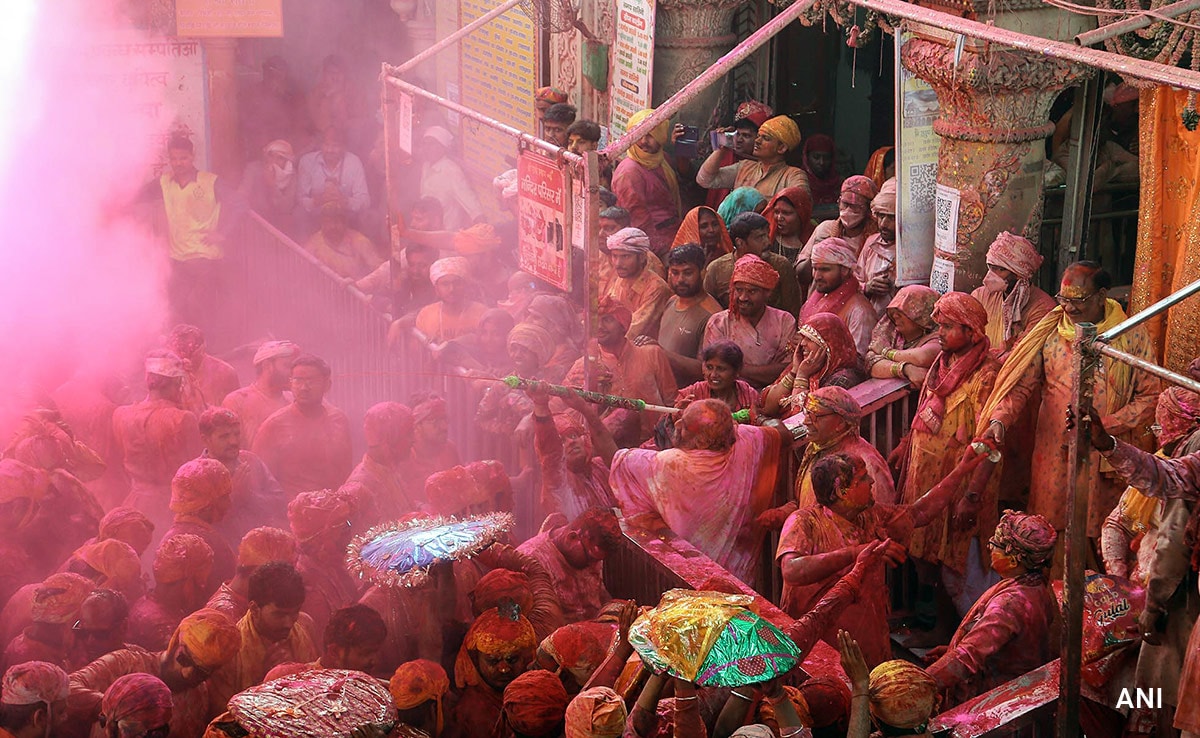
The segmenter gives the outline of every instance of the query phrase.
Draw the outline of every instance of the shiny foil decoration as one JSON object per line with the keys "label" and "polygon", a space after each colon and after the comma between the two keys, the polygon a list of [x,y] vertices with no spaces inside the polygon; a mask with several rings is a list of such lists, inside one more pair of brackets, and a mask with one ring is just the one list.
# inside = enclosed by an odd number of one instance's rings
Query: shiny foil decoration
{"label": "shiny foil decoration", "polygon": [[229,710],[238,723],[252,735],[261,738],[326,738],[330,736],[345,736],[355,729],[369,725],[379,726],[385,733],[392,730],[398,719],[397,711],[385,685],[361,672],[343,670],[318,669],[301,672],[250,688],[229,699]]}
{"label": "shiny foil decoration", "polygon": [[751,610],[753,598],[741,595],[674,589],[664,594],[658,606],[638,618],[630,629],[629,639],[635,650],[651,669],[668,673],[700,686],[737,687],[765,681],[790,671],[803,661],[799,649],[783,632]]}
{"label": "shiny foil decoration", "polygon": [[382,524],[355,538],[349,546],[346,561],[351,573],[374,584],[397,587],[419,587],[428,583],[431,568],[440,563],[469,559],[502,538],[514,525],[513,515],[506,513],[492,513],[460,519],[436,516]]}

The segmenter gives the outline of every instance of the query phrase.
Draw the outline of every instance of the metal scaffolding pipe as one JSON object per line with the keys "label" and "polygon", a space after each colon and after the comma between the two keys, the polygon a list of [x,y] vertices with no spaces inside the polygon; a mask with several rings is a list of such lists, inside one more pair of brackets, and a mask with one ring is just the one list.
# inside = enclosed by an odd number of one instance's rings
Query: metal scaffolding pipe
{"label": "metal scaffolding pipe", "polygon": [[800,15],[815,5],[817,0],[797,0],[728,52],[702,73],[675,93],[650,116],[633,128],[628,130],[619,138],[609,143],[601,152],[611,159],[624,152],[663,121],[667,120],[704,89],[722,77],[735,66],[782,30]]}
{"label": "metal scaffolding pipe", "polygon": [[410,94],[422,97],[468,118],[520,140],[532,148],[538,149],[553,157],[560,157],[576,165],[584,163],[583,158],[563,148],[484,115],[472,109],[439,96],[411,83],[394,76],[398,68],[384,63],[385,81],[394,87]]}
{"label": "metal scaffolding pipe", "polygon": [[393,69],[393,74],[401,74],[410,70],[434,56],[460,39],[468,35],[489,22],[517,6],[522,0],[507,0],[506,2],[440,40],[431,46]]}
{"label": "metal scaffolding pipe", "polygon": [[849,3],[889,15],[975,38],[998,43],[1035,54],[1077,63],[1182,89],[1200,92],[1200,74],[1189,70],[1142,60],[1070,43],[1042,38],[1005,29],[918,6],[902,0],[847,0]]}
{"label": "metal scaffolding pipe", "polygon": [[1097,340],[1103,342],[1110,342],[1119,335],[1148,320],[1164,312],[1169,308],[1187,298],[1200,292],[1200,279],[1163,298],[1111,328],[1098,336]]}
{"label": "metal scaffolding pipe", "polygon": [[1151,12],[1145,12],[1074,36],[1075,43],[1081,46],[1092,46],[1114,37],[1139,30],[1148,27],[1153,23],[1171,19],[1200,8],[1200,0],[1181,0]]}
{"label": "metal scaffolding pipe", "polygon": [[1167,381],[1195,392],[1200,393],[1200,382],[1176,373],[1148,361],[1114,348],[1107,344],[1101,343],[1097,340],[1093,348],[1099,353],[1132,366]]}

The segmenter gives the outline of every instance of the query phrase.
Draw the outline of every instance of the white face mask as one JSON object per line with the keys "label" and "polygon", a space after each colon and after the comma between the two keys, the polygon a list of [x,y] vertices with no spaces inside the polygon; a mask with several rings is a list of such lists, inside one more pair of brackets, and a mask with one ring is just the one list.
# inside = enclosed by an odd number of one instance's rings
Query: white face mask
{"label": "white face mask", "polygon": [[1006,280],[990,269],[989,268],[982,281],[982,285],[987,292],[994,293],[1002,293],[1006,291],[1008,286]]}

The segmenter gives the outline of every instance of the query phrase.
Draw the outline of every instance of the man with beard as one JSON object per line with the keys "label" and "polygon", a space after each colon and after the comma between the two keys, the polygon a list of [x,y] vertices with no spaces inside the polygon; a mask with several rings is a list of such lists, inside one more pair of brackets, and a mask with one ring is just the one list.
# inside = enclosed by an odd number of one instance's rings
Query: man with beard
{"label": "man with beard", "polygon": [[668,284],[673,294],[666,302],[657,333],[658,344],[666,351],[678,385],[684,386],[697,380],[700,375],[700,363],[697,358],[709,316],[722,310],[720,304],[702,288],[706,251],[694,242],[673,247],[668,254]]}
{"label": "man with beard", "polygon": [[767,262],[779,275],[775,287],[768,293],[768,305],[795,316],[802,303],[801,293],[792,264],[784,256],[765,250],[770,243],[770,222],[764,217],[752,211],[735,216],[729,226],[729,233],[735,250],[712,261],[705,270],[704,289],[723,305],[730,305],[731,278],[735,265],[743,256],[752,255]]}
{"label": "man with beard", "polygon": [[257,350],[253,359],[256,375],[254,381],[245,387],[230,392],[225,398],[222,405],[236,413],[241,423],[241,448],[250,448],[260,426],[270,415],[291,403],[290,376],[293,362],[301,355],[299,345],[286,341],[266,341]]}
{"label": "man with beard", "polygon": [[241,448],[242,423],[233,411],[223,407],[207,409],[200,417],[199,426],[205,449],[202,456],[220,461],[230,473],[232,482],[229,513],[214,526],[226,541],[240,540],[247,531],[259,524],[282,525],[285,520],[287,500],[282,489],[262,460],[251,452]]}
{"label": "man with beard", "polygon": [[858,280],[854,274],[856,263],[853,248],[842,238],[829,238],[815,245],[812,252],[813,289],[800,312],[799,322],[803,324],[818,313],[826,312],[835,314],[845,323],[855,341],[855,345],[860,357],[865,357],[870,344],[872,332],[877,322],[877,314],[871,302],[863,294]]}
{"label": "man with beard", "polygon": [[885,182],[871,203],[871,210],[880,231],[867,239],[859,255],[854,271],[865,295],[870,298],[877,314],[882,314],[896,292],[896,244],[897,240],[896,225],[896,181],[893,177]]}
{"label": "man with beard", "polygon": [[607,239],[606,244],[609,257],[615,276],[602,296],[610,298],[625,305],[632,312],[633,319],[627,337],[632,339],[644,335],[657,338],[661,317],[671,290],[662,279],[647,268],[650,240],[644,232],[636,228],[626,228],[615,233]]}
{"label": "man with beard", "polygon": [[303,491],[322,489],[336,489],[345,481],[353,467],[353,461],[348,420],[344,412],[324,400],[331,387],[331,369],[323,359],[312,355],[299,357],[294,363],[291,372],[292,403],[275,413],[265,421],[256,436],[252,450],[264,461],[289,497],[293,497]]}
{"label": "man with beard", "polygon": [[758,389],[774,381],[787,366],[791,358],[792,346],[791,342],[796,332],[796,321],[790,314],[767,305],[768,297],[778,282],[779,274],[771,265],[751,253],[740,257],[732,271],[730,308],[713,314],[706,325],[703,342],[706,347],[720,340],[731,340],[742,349],[744,360],[741,376]]}

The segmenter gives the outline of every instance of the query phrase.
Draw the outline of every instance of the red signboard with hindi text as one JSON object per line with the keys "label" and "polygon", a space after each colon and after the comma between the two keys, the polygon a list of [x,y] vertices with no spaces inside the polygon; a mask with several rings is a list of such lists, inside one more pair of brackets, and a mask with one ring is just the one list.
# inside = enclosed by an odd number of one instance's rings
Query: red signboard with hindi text
{"label": "red signboard with hindi text", "polygon": [[566,169],[547,157],[529,151],[521,152],[518,162],[518,244],[520,269],[541,279],[564,291],[571,290],[571,208],[567,199],[571,191],[570,178]]}

